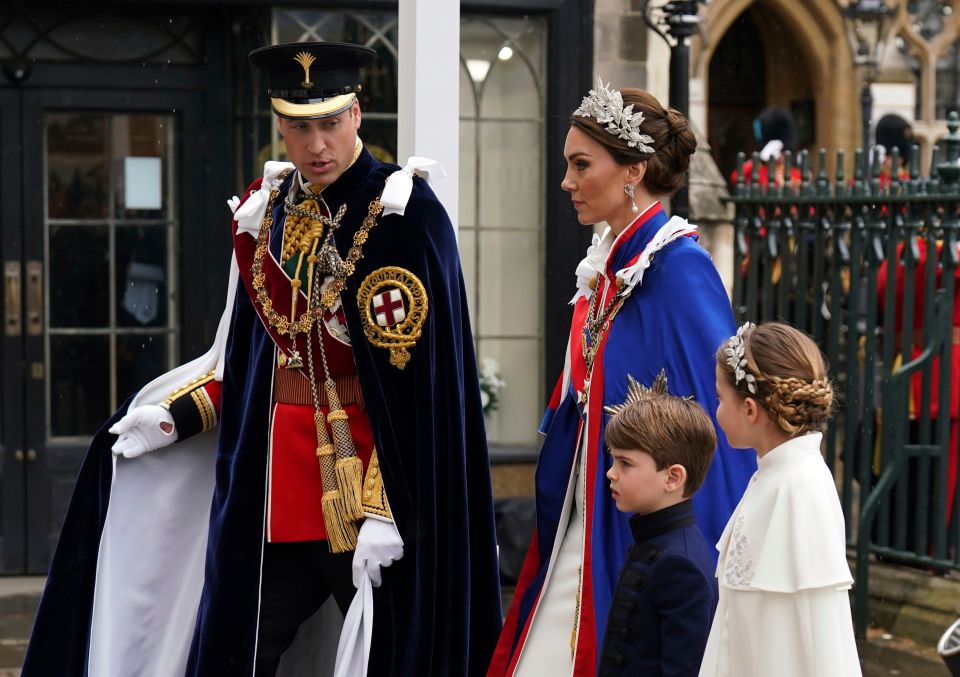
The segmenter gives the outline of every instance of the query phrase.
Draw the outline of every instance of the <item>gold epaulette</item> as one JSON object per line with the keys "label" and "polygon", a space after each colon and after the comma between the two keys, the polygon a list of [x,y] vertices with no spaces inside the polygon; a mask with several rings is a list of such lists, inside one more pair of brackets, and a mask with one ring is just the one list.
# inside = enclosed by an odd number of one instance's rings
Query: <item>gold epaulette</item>
{"label": "gold epaulette", "polygon": [[362,506],[364,514],[393,520],[383,484],[382,475],[380,471],[376,448],[374,448],[366,471],[362,494]]}

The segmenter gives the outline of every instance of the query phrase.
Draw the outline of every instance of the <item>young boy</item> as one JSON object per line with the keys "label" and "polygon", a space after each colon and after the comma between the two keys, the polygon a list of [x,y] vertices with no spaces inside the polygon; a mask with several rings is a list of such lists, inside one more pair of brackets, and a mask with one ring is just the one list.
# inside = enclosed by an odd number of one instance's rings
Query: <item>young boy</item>
{"label": "young boy", "polygon": [[618,510],[635,514],[629,519],[635,542],[630,548],[615,590],[605,630],[598,675],[697,676],[717,602],[718,594],[714,562],[710,549],[695,523],[691,497],[703,482],[716,446],[716,434],[711,420],[697,402],[667,394],[663,372],[650,389],[631,381],[627,403],[606,410],[614,415],[605,429],[605,439],[613,460],[607,475]]}

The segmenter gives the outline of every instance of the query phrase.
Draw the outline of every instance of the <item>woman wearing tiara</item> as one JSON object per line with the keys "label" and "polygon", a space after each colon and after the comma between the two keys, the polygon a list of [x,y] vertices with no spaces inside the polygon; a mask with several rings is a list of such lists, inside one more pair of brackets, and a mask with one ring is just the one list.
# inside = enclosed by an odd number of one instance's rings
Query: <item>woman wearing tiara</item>
{"label": "woman wearing tiara", "polygon": [[[730,303],[711,259],[696,241],[696,226],[665,214],[663,205],[682,185],[697,142],[685,118],[675,110],[665,110],[651,94],[638,89],[611,90],[600,81],[574,112],[564,148],[567,169],[562,188],[569,193],[581,224],[607,223],[577,268],[577,288],[565,366],[540,430],[546,434],[536,473],[537,525],[489,672],[493,675],[595,675],[613,590],[632,538],[627,514],[617,512],[605,476],[609,463],[602,432],[607,421],[603,406],[624,402],[629,374],[646,386],[665,368],[671,394],[694,397],[708,412],[715,409],[713,352],[735,329]],[[720,444],[703,487],[693,499],[697,521],[708,542],[715,544],[756,466],[752,458],[733,453],[725,441]]]}

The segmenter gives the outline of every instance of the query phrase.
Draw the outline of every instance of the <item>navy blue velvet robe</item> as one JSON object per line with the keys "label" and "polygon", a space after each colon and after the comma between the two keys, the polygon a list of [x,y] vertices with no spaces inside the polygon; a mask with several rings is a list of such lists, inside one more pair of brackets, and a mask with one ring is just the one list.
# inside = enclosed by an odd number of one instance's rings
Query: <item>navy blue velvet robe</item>
{"label": "navy blue velvet robe", "polygon": [[[371,421],[386,493],[404,544],[404,557],[383,571],[383,585],[374,591],[374,626],[369,675],[469,675],[484,673],[500,630],[501,613],[489,464],[473,345],[455,237],[444,209],[424,181],[417,178],[404,215],[385,215],[371,233],[342,298],[367,412]],[[225,361],[215,487],[211,512],[204,585],[187,675],[250,675],[255,652],[265,501],[264,495],[274,348],[243,285],[238,285]],[[25,663],[24,675],[84,674],[96,567],[97,547],[110,495],[110,446],[116,438],[103,429],[95,438],[83,467],[53,563]],[[390,265],[410,270],[426,286],[429,308],[422,334],[404,371],[389,364],[389,352],[365,340],[356,290],[367,274]],[[386,177],[398,167],[381,163],[364,150],[354,164],[322,194],[333,212],[345,202],[348,212],[334,238],[344,258],[371,202],[382,191]],[[279,199],[274,221],[281,221]]]}

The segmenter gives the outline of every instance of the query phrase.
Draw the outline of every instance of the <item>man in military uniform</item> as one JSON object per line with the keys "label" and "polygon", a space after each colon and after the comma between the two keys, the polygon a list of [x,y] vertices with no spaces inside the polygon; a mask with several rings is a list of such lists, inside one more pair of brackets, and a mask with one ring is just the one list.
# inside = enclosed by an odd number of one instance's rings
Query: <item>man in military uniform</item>
{"label": "man in military uniform", "polygon": [[[412,166],[402,170],[374,159],[360,141],[359,70],[376,58],[372,49],[342,43],[297,43],[254,50],[250,61],[266,73],[271,103],[292,164],[270,163],[241,199],[232,201],[234,257],[228,299],[215,344],[206,355],[146,385],[94,440],[56,553],[23,674],[134,674],[163,665],[171,674],[272,674],[300,626],[331,594],[344,612],[365,576],[373,586],[373,632],[368,674],[459,675],[484,673],[501,623],[490,478],[473,346],[454,234],[445,210]],[[77,646],[64,643],[64,613]],[[107,445],[119,459],[109,475]]]}

